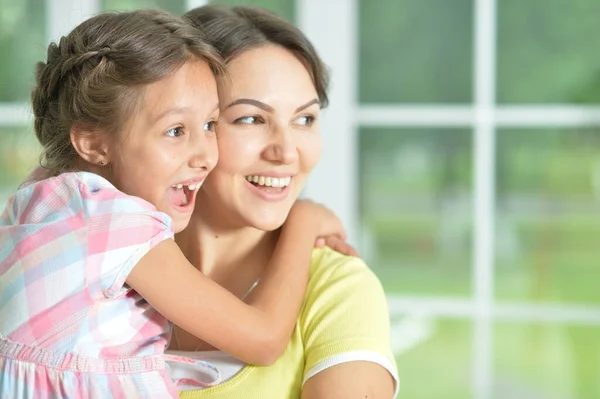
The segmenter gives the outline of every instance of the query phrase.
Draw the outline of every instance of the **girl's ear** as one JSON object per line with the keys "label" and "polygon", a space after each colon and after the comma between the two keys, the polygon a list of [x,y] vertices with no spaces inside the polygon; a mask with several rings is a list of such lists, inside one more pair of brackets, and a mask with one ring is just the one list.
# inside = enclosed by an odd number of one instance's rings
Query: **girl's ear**
{"label": "girl's ear", "polygon": [[82,159],[91,164],[101,166],[105,166],[110,163],[109,152],[110,144],[108,141],[109,138],[107,134],[87,127],[77,123],[73,123],[70,130],[70,139],[73,146]]}

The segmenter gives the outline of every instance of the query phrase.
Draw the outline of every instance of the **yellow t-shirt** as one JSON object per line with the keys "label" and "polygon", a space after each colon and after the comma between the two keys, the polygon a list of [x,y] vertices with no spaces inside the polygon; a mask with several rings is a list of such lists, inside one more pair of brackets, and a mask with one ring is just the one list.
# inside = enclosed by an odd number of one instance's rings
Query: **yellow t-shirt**
{"label": "yellow t-shirt", "polygon": [[390,344],[389,314],[383,289],[378,279],[361,259],[342,255],[328,248],[319,248],[314,250],[311,263],[311,273],[303,306],[289,345],[277,362],[268,367],[246,366],[232,378],[218,385],[208,388],[180,393],[180,398],[187,399],[216,398],[235,398],[239,399],[262,398],[299,398],[303,384],[309,378],[328,367],[345,362],[363,360],[376,362],[390,371],[397,383],[397,372]]}

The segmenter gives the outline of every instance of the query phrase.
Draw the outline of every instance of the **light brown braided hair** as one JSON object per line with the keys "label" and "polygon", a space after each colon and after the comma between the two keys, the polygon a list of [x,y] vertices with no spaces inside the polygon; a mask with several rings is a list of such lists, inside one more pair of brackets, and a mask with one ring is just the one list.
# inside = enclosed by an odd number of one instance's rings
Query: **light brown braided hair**
{"label": "light brown braided hair", "polygon": [[31,94],[36,137],[44,148],[40,162],[49,177],[72,169],[79,156],[70,141],[70,130],[75,123],[92,130],[99,129],[110,134],[117,132],[136,109],[144,87],[173,73],[189,60],[206,61],[216,75],[223,74],[224,68],[220,56],[204,38],[203,34],[179,18],[159,10],[139,10],[130,12],[102,14],[91,18],[82,23],[66,36],[62,37],[58,44],[53,43],[48,46],[46,62],[37,63],[36,86]]}

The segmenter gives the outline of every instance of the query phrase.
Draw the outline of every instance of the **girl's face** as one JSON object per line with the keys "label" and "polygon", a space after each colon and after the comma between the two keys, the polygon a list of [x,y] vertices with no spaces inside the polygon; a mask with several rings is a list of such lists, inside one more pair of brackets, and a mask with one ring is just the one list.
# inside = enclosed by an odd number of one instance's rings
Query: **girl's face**
{"label": "girl's face", "polygon": [[140,104],[110,149],[109,154],[111,182],[124,193],[140,197],[154,205],[159,210],[169,215],[174,220],[175,232],[179,232],[187,226],[194,208],[197,191],[217,162],[218,154],[215,132],[215,127],[218,116],[218,98],[215,77],[205,62],[191,61],[182,66],[176,73],[144,88],[140,98]]}
{"label": "girl's face", "polygon": [[202,201],[207,201],[208,209],[218,207],[220,215],[226,216],[228,222],[240,226],[249,226],[262,230],[274,230],[282,225],[305,183],[308,175],[320,158],[321,150],[321,140],[318,122],[320,106],[313,82],[303,63],[290,52],[280,47],[270,45],[243,52],[228,63],[229,76],[219,79],[219,102],[221,110],[217,131],[219,143],[219,163],[202,188]]}

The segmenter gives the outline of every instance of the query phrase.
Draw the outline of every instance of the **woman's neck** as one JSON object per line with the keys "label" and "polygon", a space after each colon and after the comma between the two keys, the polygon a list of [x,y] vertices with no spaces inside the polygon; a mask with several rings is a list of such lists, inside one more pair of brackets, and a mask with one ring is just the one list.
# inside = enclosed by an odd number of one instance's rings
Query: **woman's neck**
{"label": "woman's neck", "polygon": [[272,232],[267,232],[248,227],[224,227],[213,212],[206,209],[195,211],[187,228],[176,236],[176,241],[190,262],[203,273],[239,297],[243,297],[255,281],[259,278],[270,259],[278,237],[278,231]]}

